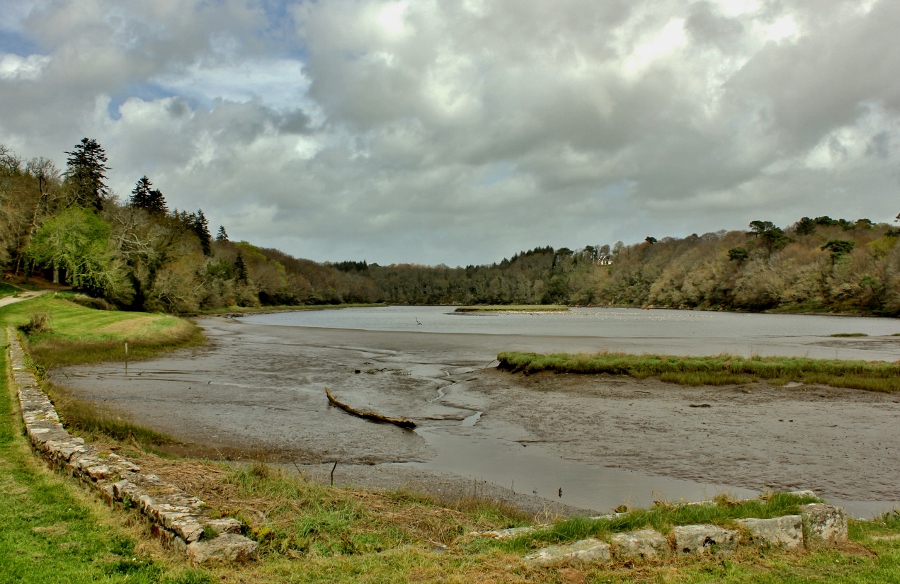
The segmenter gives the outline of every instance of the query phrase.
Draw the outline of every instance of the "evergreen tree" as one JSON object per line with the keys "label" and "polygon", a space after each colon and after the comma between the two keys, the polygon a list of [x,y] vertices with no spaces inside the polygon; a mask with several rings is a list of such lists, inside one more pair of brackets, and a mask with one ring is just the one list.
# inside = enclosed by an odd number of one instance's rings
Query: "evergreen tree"
{"label": "evergreen tree", "polygon": [[235,272],[235,279],[239,282],[247,282],[247,273],[246,266],[241,253],[238,251],[237,257],[234,264]]}
{"label": "evergreen tree", "polygon": [[808,217],[803,217],[796,223],[796,233],[800,235],[811,235],[815,232],[817,224],[814,220]]}
{"label": "evergreen tree", "polygon": [[229,241],[227,233],[224,227],[220,225],[216,237],[216,242],[225,242]]}
{"label": "evergreen tree", "polygon": [[72,187],[75,198],[74,202],[84,207],[102,210],[103,201],[109,194],[107,186],[104,181],[109,168],[106,164],[107,160],[104,149],[93,139],[85,138],[69,152],[64,152],[70,156],[67,160],[66,178]]}
{"label": "evergreen tree", "polygon": [[131,205],[135,207],[144,209],[151,213],[167,213],[167,206],[163,194],[157,189],[151,189],[152,185],[145,174],[136,184],[130,200]]}
{"label": "evergreen tree", "polygon": [[190,215],[192,222],[191,228],[200,240],[201,245],[204,255],[209,256],[211,253],[211,245],[212,239],[208,227],[208,222],[201,208],[195,213]]}

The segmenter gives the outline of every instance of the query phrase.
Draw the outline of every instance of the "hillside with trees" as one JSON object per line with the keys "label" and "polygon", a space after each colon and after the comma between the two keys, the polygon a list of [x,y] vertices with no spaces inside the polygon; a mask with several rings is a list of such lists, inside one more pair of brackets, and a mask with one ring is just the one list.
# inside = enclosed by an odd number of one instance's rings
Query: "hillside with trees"
{"label": "hillside with trees", "polygon": [[146,176],[138,178],[129,197],[115,196],[106,185],[107,159],[105,151],[96,141],[85,138],[70,151],[65,171],[43,157],[25,161],[7,148],[0,145],[0,268],[10,276],[40,276],[59,284],[66,284],[115,308],[179,313],[233,306],[288,305],[358,302],[374,302],[376,293],[371,280],[310,261],[297,259],[276,250],[261,249],[246,242],[231,242],[223,225],[213,238],[204,210],[193,211],[169,209],[163,192]]}
{"label": "hillside with trees", "polygon": [[115,195],[106,185],[107,157],[101,145],[86,137],[68,153],[65,171],[43,157],[25,161],[0,145],[0,267],[7,276],[38,276],[70,286],[113,308],[181,313],[235,306],[305,305],[382,302],[400,304],[556,304],[760,310],[833,311],[900,316],[900,229],[865,219],[804,218],[784,228],[766,220],[751,220],[746,231],[722,231],[679,238],[648,236],[641,244],[588,245],[580,249],[539,247],[490,265],[457,267],[402,264],[386,266],[359,261],[320,263],[248,243],[230,241],[224,225],[212,236],[205,212],[169,209],[164,194],[146,175],[138,178],[128,198]]}

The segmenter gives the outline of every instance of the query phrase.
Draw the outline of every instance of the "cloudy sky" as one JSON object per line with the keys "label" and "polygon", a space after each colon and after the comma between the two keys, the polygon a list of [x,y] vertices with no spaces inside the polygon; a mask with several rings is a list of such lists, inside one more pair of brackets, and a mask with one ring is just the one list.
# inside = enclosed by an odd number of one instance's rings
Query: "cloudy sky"
{"label": "cloudy sky", "polygon": [[576,247],[745,227],[754,218],[789,224],[806,214],[891,221],[900,209],[900,54],[896,45],[900,8],[897,0],[316,0],[0,0],[0,141],[24,157],[47,156],[64,168],[66,152],[84,136],[95,138],[108,151],[110,186],[126,197],[144,173],[165,193],[171,207],[204,210],[214,227],[223,223],[231,236],[320,261],[358,260],[458,265],[489,263],[539,245]]}

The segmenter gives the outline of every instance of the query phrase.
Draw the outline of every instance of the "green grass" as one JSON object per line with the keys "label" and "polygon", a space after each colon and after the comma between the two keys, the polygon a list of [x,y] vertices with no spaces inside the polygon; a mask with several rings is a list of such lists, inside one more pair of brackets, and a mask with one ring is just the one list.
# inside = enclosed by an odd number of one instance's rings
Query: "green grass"
{"label": "green grass", "polygon": [[176,561],[157,546],[147,543],[140,524],[123,525],[123,518],[98,503],[63,477],[47,471],[30,452],[22,433],[19,413],[13,409],[14,397],[8,385],[8,365],[3,335],[3,349],[0,359],[0,491],[4,495],[0,507],[0,582],[57,583],[101,582],[168,583],[213,582],[207,572],[187,569],[182,561]]}
{"label": "green grass", "polygon": [[456,308],[454,312],[562,312],[569,311],[569,307],[562,305],[485,305],[481,306],[464,306]]}
{"label": "green grass", "polygon": [[226,483],[234,487],[240,495],[236,499],[251,498],[266,507],[263,522],[247,511],[236,511],[241,519],[251,527],[251,535],[266,550],[280,552],[311,553],[322,556],[379,553],[406,545],[415,545],[424,539],[449,545],[458,537],[475,529],[488,529],[526,524],[530,518],[506,505],[482,499],[465,498],[440,504],[432,498],[405,491],[398,491],[378,494],[354,489],[336,489],[291,476],[260,462],[228,474]]}
{"label": "green grass", "polygon": [[0,298],[11,296],[17,294],[20,290],[11,285],[4,283],[0,282]]}
{"label": "green grass", "polygon": [[836,333],[829,336],[834,337],[866,337],[869,335],[865,333]]}
{"label": "green grass", "polygon": [[[199,329],[189,321],[168,315],[96,310],[78,305],[63,298],[48,295],[0,308],[0,331],[5,331],[6,325],[23,326],[37,313],[49,314],[50,331],[26,335],[28,350],[39,374],[55,367],[91,362],[124,361],[124,342],[129,342],[129,360],[147,359],[177,348],[200,345],[205,341]],[[143,448],[153,448],[174,442],[172,438],[164,434],[131,422],[127,415],[76,397],[64,387],[45,382],[44,388],[55,404],[61,419],[68,429],[91,441],[104,437],[130,442],[135,441]]]}
{"label": "green grass", "polygon": [[171,315],[99,310],[84,307],[54,295],[47,295],[17,303],[0,308],[0,327],[25,325],[34,313],[47,313],[50,318],[50,331],[28,335],[28,350],[36,363],[46,369],[89,362],[124,361],[124,343],[129,342],[129,360],[149,359],[169,350],[203,344],[204,339],[198,327],[188,321]]}
{"label": "green grass", "polygon": [[657,377],[666,382],[688,385],[725,385],[763,380],[779,385],[794,381],[804,383],[874,391],[893,392],[900,391],[900,363],[896,362],[815,359],[786,357],[743,357],[724,354],[716,356],[693,357],[658,355],[636,355],[621,353],[573,354],[544,354],[513,352],[499,353],[500,368],[515,372],[535,373],[545,371],[564,373],[626,375],[638,378]]}

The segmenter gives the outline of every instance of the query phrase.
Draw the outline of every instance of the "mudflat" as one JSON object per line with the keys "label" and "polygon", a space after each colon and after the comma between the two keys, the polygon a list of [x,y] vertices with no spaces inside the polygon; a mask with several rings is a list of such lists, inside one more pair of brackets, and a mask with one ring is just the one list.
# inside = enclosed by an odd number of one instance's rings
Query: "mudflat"
{"label": "mudflat", "polygon": [[[478,494],[512,499],[524,507],[563,513],[585,508],[602,511],[605,499],[576,498],[578,479],[560,475],[558,488],[529,488],[497,475],[466,470],[465,462],[436,465],[461,444],[475,444],[476,457],[514,459],[521,452],[523,466],[551,459],[565,462],[566,469],[618,468],[634,472],[636,490],[644,477],[661,477],[751,490],[809,488],[832,500],[861,502],[864,509],[890,508],[900,502],[900,432],[896,432],[900,396],[808,385],[776,387],[761,383],[716,387],[690,387],[623,377],[562,374],[519,375],[497,371],[494,356],[502,350],[592,352],[604,349],[676,353],[679,341],[613,340],[592,338],[365,331],[251,324],[228,318],[210,318],[199,321],[212,342],[205,348],[179,352],[159,361],[131,363],[126,377],[123,364],[74,367],[54,372],[54,380],[88,399],[127,413],[137,422],[168,433],[185,442],[182,452],[231,458],[266,458],[327,482],[334,461],[336,482],[390,488],[409,487],[442,495]],[[795,338],[768,343],[770,352],[805,355],[838,347],[846,356],[872,349],[880,354],[900,348],[900,338],[881,337],[858,340]],[[412,420],[419,426],[415,432],[356,418],[328,404],[325,387],[354,407]],[[673,481],[664,495],[678,499],[679,483]]]}

